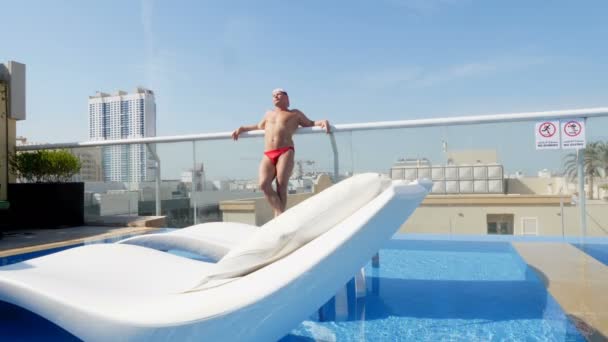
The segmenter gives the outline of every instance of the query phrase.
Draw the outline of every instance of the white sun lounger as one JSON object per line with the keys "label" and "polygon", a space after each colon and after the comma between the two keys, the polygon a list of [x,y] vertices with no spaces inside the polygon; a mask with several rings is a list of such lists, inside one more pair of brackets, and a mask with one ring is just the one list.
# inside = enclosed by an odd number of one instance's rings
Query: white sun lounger
{"label": "white sun lounger", "polygon": [[260,228],[256,226],[242,223],[228,222],[210,222],[196,225],[168,232],[134,236],[120,241],[118,243],[130,244],[164,251],[177,250],[191,253],[214,262],[219,260],[229,252],[233,248],[251,236],[254,232]]}
{"label": "white sun lounger", "polygon": [[282,337],[334,295],[404,222],[418,206],[430,189],[430,183],[405,183],[401,181],[387,181],[374,174],[363,174],[345,180],[295,206],[253,233],[235,246],[216,263],[196,261],[149,248],[126,244],[87,245],[11,265],[0,267],[0,299],[25,308],[53,322],[85,341],[114,341],[118,340],[141,341],[167,340],[242,341],[273,341]]}

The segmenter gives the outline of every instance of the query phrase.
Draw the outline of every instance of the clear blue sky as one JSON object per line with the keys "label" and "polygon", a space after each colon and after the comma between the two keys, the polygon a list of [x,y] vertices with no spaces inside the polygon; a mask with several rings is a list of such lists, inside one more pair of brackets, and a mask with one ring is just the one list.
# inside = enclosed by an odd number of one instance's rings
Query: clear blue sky
{"label": "clear blue sky", "polygon": [[157,103],[157,131],[160,136],[194,133],[229,131],[241,124],[257,122],[265,110],[271,107],[270,89],[281,86],[290,92],[292,106],[301,109],[312,119],[327,118],[334,124],[374,121],[590,107],[608,105],[608,19],[608,1],[538,1],[522,0],[500,1],[463,0],[239,1],[2,1],[3,36],[1,40],[0,61],[15,60],[28,64],[28,119],[18,124],[18,133],[36,142],[84,141],[88,139],[87,98],[97,91],[131,90],[139,85],[155,90]]}

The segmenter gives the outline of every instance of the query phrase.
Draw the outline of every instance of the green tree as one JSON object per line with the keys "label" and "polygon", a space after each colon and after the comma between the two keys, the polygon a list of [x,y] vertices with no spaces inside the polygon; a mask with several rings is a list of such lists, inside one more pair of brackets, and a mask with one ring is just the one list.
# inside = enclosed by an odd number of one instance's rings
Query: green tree
{"label": "green tree", "polygon": [[[593,188],[594,184],[593,178],[598,177],[605,178],[608,173],[608,143],[603,141],[596,141],[587,144],[587,146],[584,150],[584,174],[586,182],[591,190],[587,194],[587,199],[593,199]],[[577,178],[577,153],[570,153],[564,157],[564,173],[571,182]]]}
{"label": "green tree", "polygon": [[79,159],[66,150],[40,150],[32,152],[24,152],[15,154],[10,156],[10,165],[12,172],[28,182],[42,183],[47,182],[66,182],[70,180],[73,175],[80,171],[81,165]]}

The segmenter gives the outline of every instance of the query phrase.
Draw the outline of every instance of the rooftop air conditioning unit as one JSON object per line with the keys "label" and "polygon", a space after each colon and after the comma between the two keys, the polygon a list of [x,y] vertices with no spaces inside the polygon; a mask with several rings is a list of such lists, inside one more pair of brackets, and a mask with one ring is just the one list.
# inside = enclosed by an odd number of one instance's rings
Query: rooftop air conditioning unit
{"label": "rooftop air conditioning unit", "polygon": [[458,178],[458,168],[455,166],[446,166],[445,169],[445,179],[448,180],[457,180]]}
{"label": "rooftop air conditioning unit", "polygon": [[423,168],[418,168],[418,179],[431,179],[431,168],[425,167]]}
{"label": "rooftop air conditioning unit", "polygon": [[390,173],[391,175],[391,179],[396,180],[400,180],[404,179],[404,172],[403,168],[392,168]]}
{"label": "rooftop air conditioning unit", "polygon": [[486,166],[474,166],[473,169],[473,178],[476,179],[487,179],[488,175],[488,167]]}
{"label": "rooftop air conditioning unit", "polygon": [[489,180],[488,183],[488,192],[493,193],[504,193],[504,182],[501,178],[500,180]]}
{"label": "rooftop air conditioning unit", "polygon": [[445,181],[435,181],[433,182],[433,186],[432,188],[431,193],[440,194],[445,194],[446,192],[446,185]]}
{"label": "rooftop air conditioning unit", "polygon": [[474,180],[473,183],[473,189],[475,193],[487,193],[488,191],[488,181],[486,180]]}
{"label": "rooftop air conditioning unit", "polygon": [[469,180],[460,180],[459,185],[460,193],[473,193],[473,181]]}
{"label": "rooftop air conditioning unit", "polygon": [[458,176],[460,180],[469,180],[473,179],[473,168],[470,166],[459,166],[458,171]]}
{"label": "rooftop air conditioning unit", "polygon": [[403,169],[404,175],[404,179],[409,180],[415,180],[418,178],[417,175],[417,168],[405,168]]}
{"label": "rooftop air conditioning unit", "polygon": [[445,170],[443,166],[433,166],[431,170],[431,179],[434,180],[441,180],[445,179]]}
{"label": "rooftop air conditioning unit", "polygon": [[456,180],[447,180],[446,182],[445,180],[446,193],[455,194],[460,192],[459,186],[459,182]]}
{"label": "rooftop air conditioning unit", "polygon": [[503,179],[503,167],[500,165],[488,165],[488,178],[491,179]]}

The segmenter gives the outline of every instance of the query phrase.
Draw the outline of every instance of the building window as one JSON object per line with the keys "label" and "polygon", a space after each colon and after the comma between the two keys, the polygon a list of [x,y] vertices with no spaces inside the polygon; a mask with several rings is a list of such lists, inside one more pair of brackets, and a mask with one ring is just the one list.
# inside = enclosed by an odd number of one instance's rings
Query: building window
{"label": "building window", "polygon": [[513,235],[514,218],[514,214],[487,214],[487,234],[509,235]]}

